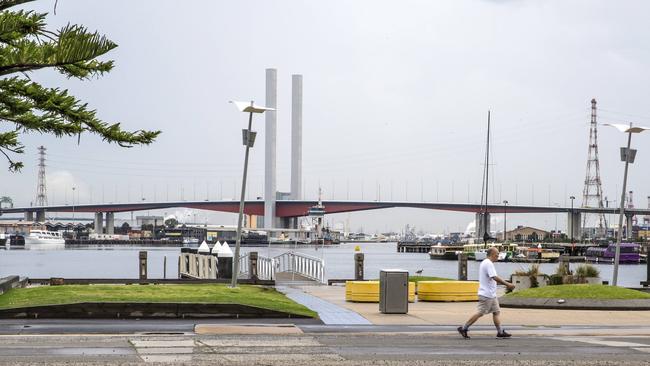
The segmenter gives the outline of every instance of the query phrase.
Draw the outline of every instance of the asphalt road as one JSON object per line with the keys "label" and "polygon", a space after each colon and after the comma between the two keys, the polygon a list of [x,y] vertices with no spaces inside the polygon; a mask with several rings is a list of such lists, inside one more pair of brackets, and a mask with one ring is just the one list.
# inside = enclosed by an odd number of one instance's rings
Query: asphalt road
{"label": "asphalt road", "polygon": [[[515,336],[510,339],[496,339],[490,327],[474,327],[471,340],[462,339],[451,326],[360,326],[354,327],[299,324],[302,334],[194,334],[195,321],[173,320],[122,321],[106,320],[1,320],[0,325],[0,365],[41,364],[65,364],[70,365],[90,363],[113,364],[136,364],[156,362],[222,365],[244,364],[277,365],[357,365],[372,364],[395,365],[445,364],[466,365],[548,365],[647,365],[650,358],[650,327],[565,327],[548,329],[508,328]],[[260,321],[213,320],[201,323],[234,324],[260,324]]]}

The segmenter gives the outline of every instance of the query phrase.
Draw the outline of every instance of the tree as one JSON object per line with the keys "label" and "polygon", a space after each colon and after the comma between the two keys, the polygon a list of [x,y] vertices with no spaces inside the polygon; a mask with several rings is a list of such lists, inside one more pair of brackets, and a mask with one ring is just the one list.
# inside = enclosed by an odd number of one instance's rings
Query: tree
{"label": "tree", "polygon": [[178,220],[175,218],[170,218],[166,220],[165,219],[164,224],[169,228],[175,228],[178,224]]}
{"label": "tree", "polygon": [[[161,131],[138,130],[129,132],[122,129],[119,123],[106,123],[96,117],[96,112],[64,90],[44,87],[28,78],[28,73],[43,69],[54,69],[66,77],[84,80],[103,75],[113,69],[113,60],[101,61],[96,59],[118,46],[98,32],[91,33],[83,26],[69,24],[56,31],[47,30],[45,20],[47,14],[21,10],[13,11],[7,9],[33,0],[0,0],[0,127],[11,126],[8,132],[0,132],[0,151],[8,161],[10,171],[19,171],[24,163],[14,160],[13,155],[24,153],[24,146],[19,139],[20,135],[28,133],[52,134],[57,137],[78,136],[78,144],[82,133],[98,134],[103,141],[125,147],[151,144]],[[0,130],[7,131],[7,127]]]}

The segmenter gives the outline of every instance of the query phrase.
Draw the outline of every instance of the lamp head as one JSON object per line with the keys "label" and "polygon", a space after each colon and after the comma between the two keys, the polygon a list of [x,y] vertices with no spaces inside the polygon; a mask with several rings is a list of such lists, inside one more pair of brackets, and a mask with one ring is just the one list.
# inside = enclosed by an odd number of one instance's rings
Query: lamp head
{"label": "lamp head", "polygon": [[240,110],[238,111],[249,113],[263,113],[266,111],[276,111],[274,110],[276,109],[267,107],[255,105],[253,101],[249,102],[237,101],[230,101],[230,103],[232,103]]}
{"label": "lamp head", "polygon": [[628,133],[640,133],[646,130],[650,130],[650,127],[638,126],[634,126],[630,123],[629,125],[623,124],[610,124],[608,123],[603,125],[613,127],[617,129],[621,132]]}

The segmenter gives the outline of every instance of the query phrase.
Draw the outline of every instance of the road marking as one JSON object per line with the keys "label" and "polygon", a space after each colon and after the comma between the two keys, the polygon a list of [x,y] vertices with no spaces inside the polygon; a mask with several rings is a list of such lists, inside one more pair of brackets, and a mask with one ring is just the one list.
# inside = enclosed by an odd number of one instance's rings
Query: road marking
{"label": "road marking", "polygon": [[259,359],[260,355],[264,355],[264,359],[270,361],[282,361],[290,363],[307,363],[323,361],[342,361],[342,357],[312,337],[304,336],[272,336],[268,335],[251,339],[244,336],[220,336],[216,338],[202,339],[203,337],[191,339],[165,338],[132,338],[128,340],[139,356],[146,363],[156,362],[177,363],[201,360],[216,360],[245,363],[256,363]]}
{"label": "road marking", "polygon": [[563,337],[559,339],[565,340],[586,343],[605,346],[614,347],[649,347],[650,345],[646,344],[630,342],[604,340],[600,338],[572,337]]}
{"label": "road marking", "polygon": [[318,347],[323,345],[310,337],[307,338],[303,337],[284,337],[282,338],[249,340],[239,339],[209,339],[201,340],[198,342],[210,347]]}

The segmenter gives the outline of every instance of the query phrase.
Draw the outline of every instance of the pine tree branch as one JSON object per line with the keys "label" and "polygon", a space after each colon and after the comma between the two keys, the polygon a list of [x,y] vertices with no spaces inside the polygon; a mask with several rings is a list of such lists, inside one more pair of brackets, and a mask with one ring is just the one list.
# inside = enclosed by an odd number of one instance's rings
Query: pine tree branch
{"label": "pine tree branch", "polygon": [[[119,123],[106,123],[96,117],[96,111],[88,109],[87,105],[69,94],[66,90],[55,88],[46,88],[30,80],[28,73],[36,70],[52,68],[65,76],[84,79],[110,71],[113,67],[113,61],[100,61],[96,59],[118,46],[97,32],[91,33],[82,26],[69,24],[54,32],[45,29],[45,14],[36,13],[31,11],[5,11],[10,7],[33,0],[0,0],[0,121],[15,124],[15,131],[0,133],[0,150],[8,161],[10,171],[18,171],[23,167],[22,162],[12,160],[8,153],[24,154],[24,147],[18,139],[22,134],[34,132],[54,135],[58,137],[80,135],[84,133],[99,135],[103,141],[125,147],[151,144],[161,132],[138,130],[131,132],[123,130]],[[24,77],[10,76],[20,72]]]}
{"label": "pine tree branch", "polygon": [[35,0],[0,0],[0,11],[3,11],[8,8],[21,4],[34,1]]}

